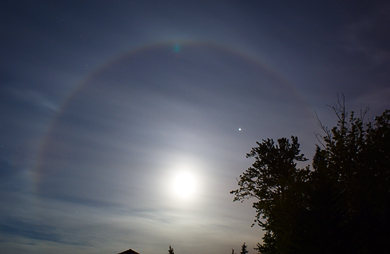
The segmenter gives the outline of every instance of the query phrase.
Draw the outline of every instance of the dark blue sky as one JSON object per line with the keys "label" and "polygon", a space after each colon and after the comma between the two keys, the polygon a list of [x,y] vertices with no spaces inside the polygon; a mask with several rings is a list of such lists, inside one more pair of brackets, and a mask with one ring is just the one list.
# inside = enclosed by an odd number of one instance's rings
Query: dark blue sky
{"label": "dark blue sky", "polygon": [[[223,1],[130,1],[2,1],[0,5],[0,156],[0,241],[3,253],[116,253],[131,248],[143,254],[166,252],[170,243],[178,254],[209,253],[230,253],[233,247],[237,252],[244,241],[249,245],[250,254],[263,235],[260,229],[250,227],[255,215],[250,202],[233,203],[229,191],[236,188],[236,178],[253,162],[244,156],[261,139],[298,136],[303,153],[312,158],[316,143],[315,134],[321,131],[315,117],[316,111],[324,124],[334,126],[336,119],[328,106],[337,102],[337,95],[345,94],[348,111],[371,107],[367,120],[389,108],[390,82],[390,5],[383,1],[261,1],[257,0]],[[185,198],[174,192],[175,177],[184,172],[191,174],[195,183],[194,193]]]}

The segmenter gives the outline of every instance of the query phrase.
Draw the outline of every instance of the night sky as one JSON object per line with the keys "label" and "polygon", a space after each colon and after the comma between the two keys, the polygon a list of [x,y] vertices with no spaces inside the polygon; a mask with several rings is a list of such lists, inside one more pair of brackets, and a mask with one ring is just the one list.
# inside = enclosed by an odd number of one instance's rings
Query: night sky
{"label": "night sky", "polygon": [[[255,161],[244,156],[262,139],[298,136],[302,152],[311,159],[317,143],[315,133],[321,132],[316,116],[326,125],[333,127],[337,120],[330,107],[344,94],[348,111],[370,108],[366,121],[390,108],[390,5],[384,1],[318,1],[214,0],[200,1],[147,0],[109,1],[12,1],[0,2],[0,253],[117,253],[131,248],[143,254],[166,254],[171,244],[177,254],[192,254],[199,253],[230,254],[232,247],[237,253],[245,241],[251,254],[257,242],[261,242],[262,232],[258,226],[251,227],[255,214],[250,201],[233,203],[233,196],[229,192],[238,187],[236,178]],[[194,187],[188,195],[181,195],[185,190],[177,190],[177,177],[185,173],[192,180],[183,184]]]}

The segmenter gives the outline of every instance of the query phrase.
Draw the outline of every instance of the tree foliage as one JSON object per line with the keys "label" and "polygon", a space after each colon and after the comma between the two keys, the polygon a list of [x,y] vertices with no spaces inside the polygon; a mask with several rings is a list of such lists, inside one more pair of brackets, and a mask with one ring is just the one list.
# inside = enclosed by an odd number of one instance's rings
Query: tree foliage
{"label": "tree foliage", "polygon": [[168,253],[170,254],[174,254],[174,250],[171,246],[170,244],[169,246]]}
{"label": "tree foliage", "polygon": [[344,103],[340,103],[333,107],[338,119],[337,125],[331,129],[321,125],[325,135],[317,135],[320,144],[316,149],[311,167],[300,168],[296,166],[307,160],[300,152],[298,138],[293,136],[289,139],[284,138],[278,139],[276,144],[272,139],[263,140],[246,155],[256,161],[238,179],[239,188],[230,192],[235,195],[234,201],[243,201],[252,197],[256,199],[252,207],[256,209],[255,223],[262,227],[265,232],[262,243],[257,246],[259,253],[377,253],[388,253],[390,234],[389,211],[390,197],[390,111],[386,110],[381,116],[375,118],[373,123],[363,124],[364,113],[358,119],[353,112],[346,114]]}
{"label": "tree foliage", "polygon": [[242,246],[241,245],[241,250],[240,254],[247,254],[248,252],[246,243],[244,242]]}

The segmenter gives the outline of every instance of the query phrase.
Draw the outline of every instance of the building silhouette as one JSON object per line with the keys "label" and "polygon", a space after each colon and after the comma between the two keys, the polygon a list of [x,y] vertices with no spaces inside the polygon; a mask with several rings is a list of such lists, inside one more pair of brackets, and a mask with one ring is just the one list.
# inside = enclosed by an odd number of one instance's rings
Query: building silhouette
{"label": "building silhouette", "polygon": [[131,249],[127,250],[123,252],[117,254],[139,254],[139,253]]}

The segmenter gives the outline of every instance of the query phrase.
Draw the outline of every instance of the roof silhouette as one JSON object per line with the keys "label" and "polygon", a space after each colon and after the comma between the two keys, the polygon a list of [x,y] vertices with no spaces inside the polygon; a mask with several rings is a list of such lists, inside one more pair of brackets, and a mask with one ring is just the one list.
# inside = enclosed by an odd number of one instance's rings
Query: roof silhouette
{"label": "roof silhouette", "polygon": [[120,254],[139,254],[139,253],[131,249],[127,250],[123,252],[119,253]]}

